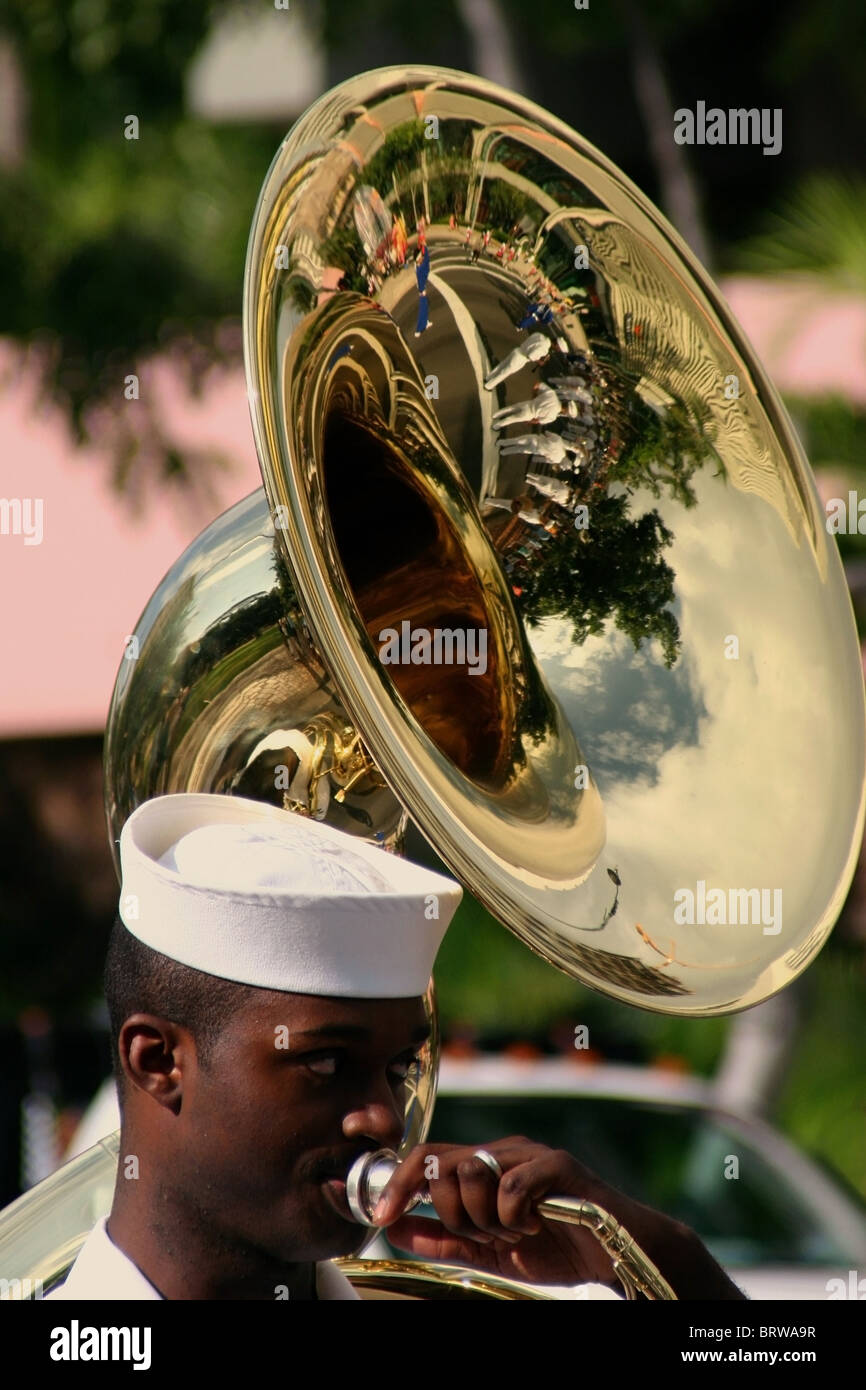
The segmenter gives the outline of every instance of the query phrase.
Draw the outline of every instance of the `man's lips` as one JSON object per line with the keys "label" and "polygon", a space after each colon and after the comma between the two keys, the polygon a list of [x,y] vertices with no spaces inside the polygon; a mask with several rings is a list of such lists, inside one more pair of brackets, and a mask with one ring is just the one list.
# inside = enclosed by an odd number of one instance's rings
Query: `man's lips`
{"label": "man's lips", "polygon": [[321,1185],[328,1202],[341,1217],[356,1224],[349,1207],[346,1191],[347,1185],[344,1179],[332,1177],[324,1180]]}
{"label": "man's lips", "polygon": [[345,1219],[355,1223],[346,1195],[348,1173],[356,1161],[368,1151],[361,1149],[348,1157],[337,1160],[326,1161],[318,1166],[315,1176],[321,1187],[329,1204]]}
{"label": "man's lips", "polygon": [[329,1179],[339,1179],[345,1184],[350,1170],[356,1161],[367,1154],[371,1150],[359,1150],[347,1156],[321,1161],[312,1169],[312,1175],[315,1180],[320,1182]]}

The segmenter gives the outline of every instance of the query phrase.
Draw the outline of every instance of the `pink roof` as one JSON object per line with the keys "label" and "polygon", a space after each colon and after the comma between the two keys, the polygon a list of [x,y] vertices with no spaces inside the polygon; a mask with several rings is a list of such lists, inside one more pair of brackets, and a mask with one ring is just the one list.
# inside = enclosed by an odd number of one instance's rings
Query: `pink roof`
{"label": "pink roof", "polygon": [[0,396],[0,494],[7,499],[42,499],[42,543],[26,544],[24,534],[0,534],[0,646],[3,656],[0,683],[0,737],[101,731],[125,642],[156,585],[187,544],[219,513],[260,485],[242,372],[216,373],[201,400],[187,398],[168,371],[157,368],[149,377],[141,376],[141,392],[156,392],[162,425],[172,438],[199,448],[212,444],[233,458],[233,468],[210,479],[211,498],[193,496],[150,480],[137,507],[111,489],[109,461],[93,449],[74,449],[59,413],[35,407],[32,380],[20,380],[10,389],[11,352],[5,344],[0,349],[0,379],[7,388]]}
{"label": "pink roof", "polygon": [[[141,376],[141,394],[158,403],[158,418],[171,438],[199,450],[210,445],[230,456],[230,468],[210,471],[193,494],[145,476],[138,505],[112,491],[108,459],[94,449],[75,450],[59,412],[35,407],[33,381],[17,369],[11,346],[0,344],[0,442],[0,498],[43,499],[42,544],[26,545],[24,535],[0,534],[0,640],[3,662],[0,684],[0,737],[101,731],[125,642],[157,583],[194,536],[224,509],[260,485],[242,371],[214,372],[201,399],[189,398],[166,363]],[[835,390],[866,404],[866,299],[834,292],[809,281],[774,282],[741,278],[725,281],[722,289],[780,390],[808,394]]]}
{"label": "pink roof", "polygon": [[859,405],[866,405],[866,296],[835,288],[816,278],[793,276],[771,280],[741,276],[722,281],[723,293],[778,389],[783,393],[813,396],[825,393],[839,393]]}

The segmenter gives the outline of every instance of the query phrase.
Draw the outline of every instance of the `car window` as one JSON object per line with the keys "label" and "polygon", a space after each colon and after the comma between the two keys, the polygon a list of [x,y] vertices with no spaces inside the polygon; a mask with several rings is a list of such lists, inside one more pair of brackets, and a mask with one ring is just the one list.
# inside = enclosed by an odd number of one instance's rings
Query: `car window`
{"label": "car window", "polygon": [[748,1266],[762,1264],[833,1264],[855,1258],[856,1252],[842,1249],[805,1193],[734,1128],[710,1113],[618,1099],[554,1096],[505,1097],[440,1095],[436,1102],[430,1141],[473,1144],[521,1133],[551,1147],[567,1149],[616,1188],[692,1226],[721,1264]]}

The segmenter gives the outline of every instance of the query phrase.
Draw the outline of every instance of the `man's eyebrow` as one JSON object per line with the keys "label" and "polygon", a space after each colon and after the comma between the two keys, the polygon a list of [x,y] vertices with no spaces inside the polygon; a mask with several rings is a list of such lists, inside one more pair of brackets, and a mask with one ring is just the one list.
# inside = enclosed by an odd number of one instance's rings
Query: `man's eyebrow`
{"label": "man's eyebrow", "polygon": [[[342,1023],[325,1024],[312,1028],[295,1031],[291,1029],[291,1037],[296,1038],[306,1037],[313,1038],[343,1038],[348,1040],[369,1041],[372,1035],[372,1030],[360,1024]],[[410,1045],[417,1045],[430,1037],[430,1027],[428,1023],[424,1023],[412,1030],[409,1041]]]}
{"label": "man's eyebrow", "polygon": [[324,1037],[341,1037],[349,1039],[368,1040],[372,1032],[367,1028],[361,1025],[345,1023],[326,1023],[316,1027],[300,1030],[290,1030],[292,1038],[303,1037],[319,1038]]}

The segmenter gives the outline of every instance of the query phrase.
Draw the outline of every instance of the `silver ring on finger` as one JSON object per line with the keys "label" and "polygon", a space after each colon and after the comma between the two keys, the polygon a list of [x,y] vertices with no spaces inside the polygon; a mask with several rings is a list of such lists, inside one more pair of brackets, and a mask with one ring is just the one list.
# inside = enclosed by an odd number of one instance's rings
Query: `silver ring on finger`
{"label": "silver ring on finger", "polygon": [[477,1149],[472,1156],[479,1158],[493,1173],[497,1178],[501,1178],[503,1174],[503,1169],[495,1157],[488,1151],[484,1149]]}

